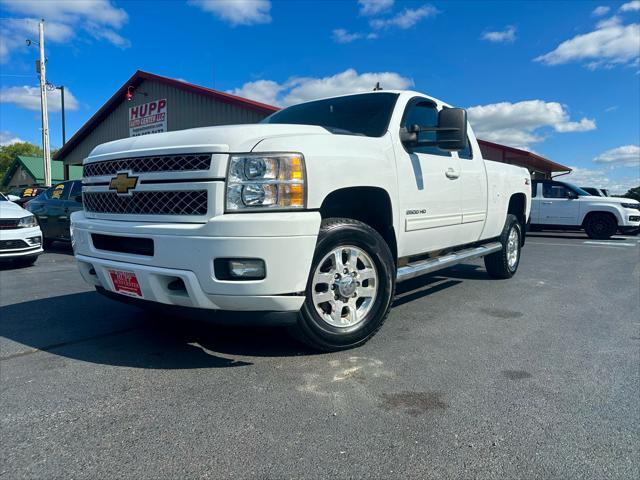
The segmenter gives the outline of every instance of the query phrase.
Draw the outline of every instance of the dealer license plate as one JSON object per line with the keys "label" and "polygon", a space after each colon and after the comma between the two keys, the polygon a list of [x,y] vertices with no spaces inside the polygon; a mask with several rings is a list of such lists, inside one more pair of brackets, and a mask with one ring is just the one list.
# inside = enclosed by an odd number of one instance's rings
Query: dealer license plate
{"label": "dealer license plate", "polygon": [[142,298],[143,297],[140,285],[135,274],[131,272],[115,270],[109,270],[109,272],[114,288],[116,292],[134,297]]}

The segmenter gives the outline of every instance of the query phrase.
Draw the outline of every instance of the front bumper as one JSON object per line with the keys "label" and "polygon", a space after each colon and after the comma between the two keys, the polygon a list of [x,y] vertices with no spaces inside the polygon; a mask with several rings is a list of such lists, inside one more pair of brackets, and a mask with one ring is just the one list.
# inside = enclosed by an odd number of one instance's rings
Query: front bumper
{"label": "front bumper", "polygon": [[[312,260],[320,224],[319,212],[234,214],[215,217],[206,223],[195,224],[157,223],[102,220],[88,218],[81,212],[72,214],[72,243],[82,276],[88,283],[117,295],[109,271],[117,270],[135,273],[144,300],[163,304],[202,309],[234,311],[298,311],[304,301],[304,292]],[[213,265],[214,258],[261,258],[266,264],[266,278],[261,280],[241,281],[220,280],[216,278]],[[154,244],[153,256],[129,254],[96,249],[92,239],[92,233],[130,237],[151,238]],[[176,290],[169,285],[179,279],[184,287]]]}
{"label": "front bumper", "polygon": [[43,252],[42,245],[42,232],[38,226],[29,228],[6,229],[0,230],[0,259],[9,259],[27,256],[39,255]]}

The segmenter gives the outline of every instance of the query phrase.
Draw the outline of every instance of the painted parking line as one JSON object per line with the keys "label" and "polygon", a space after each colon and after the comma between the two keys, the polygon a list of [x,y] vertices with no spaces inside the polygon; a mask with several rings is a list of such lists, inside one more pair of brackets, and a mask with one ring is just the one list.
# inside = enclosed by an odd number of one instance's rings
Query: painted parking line
{"label": "painted parking line", "polygon": [[589,242],[585,241],[581,243],[563,243],[541,242],[536,242],[527,240],[526,245],[556,246],[576,247],[599,248],[618,248],[635,247],[639,245],[637,244],[616,242],[605,243],[607,242]]}
{"label": "painted parking line", "polygon": [[586,244],[599,245],[607,245],[612,246],[610,245],[619,246],[636,246],[636,243],[625,243],[617,241],[585,241],[582,243]]}

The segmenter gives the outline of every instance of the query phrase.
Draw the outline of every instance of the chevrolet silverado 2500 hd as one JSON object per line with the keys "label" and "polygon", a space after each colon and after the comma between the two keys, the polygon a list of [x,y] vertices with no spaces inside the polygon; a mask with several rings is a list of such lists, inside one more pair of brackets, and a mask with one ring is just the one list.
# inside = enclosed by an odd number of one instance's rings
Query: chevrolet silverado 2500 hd
{"label": "chevrolet silverado 2500 hd", "polygon": [[[530,209],[530,176],[527,169],[484,160],[464,110],[449,107],[438,100],[412,91],[380,91],[312,101],[279,110],[259,124],[208,127],[136,137],[110,142],[96,147],[84,163],[83,190],[84,211],[72,214],[72,240],[82,277],[104,294],[122,300],[245,313],[266,323],[286,323],[301,339],[317,349],[334,350],[361,345],[378,331],[390,310],[396,283],[467,260],[483,256],[489,276],[504,279],[516,274]],[[226,321],[239,315],[227,314]]]}

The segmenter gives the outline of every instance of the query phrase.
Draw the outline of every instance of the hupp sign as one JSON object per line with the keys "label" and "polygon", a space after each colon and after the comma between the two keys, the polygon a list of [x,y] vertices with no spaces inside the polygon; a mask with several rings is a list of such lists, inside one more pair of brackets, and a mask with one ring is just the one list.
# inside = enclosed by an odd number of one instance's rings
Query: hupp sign
{"label": "hupp sign", "polygon": [[160,99],[158,100],[135,106],[129,108],[129,136],[131,137],[156,133],[167,131],[167,99]]}

